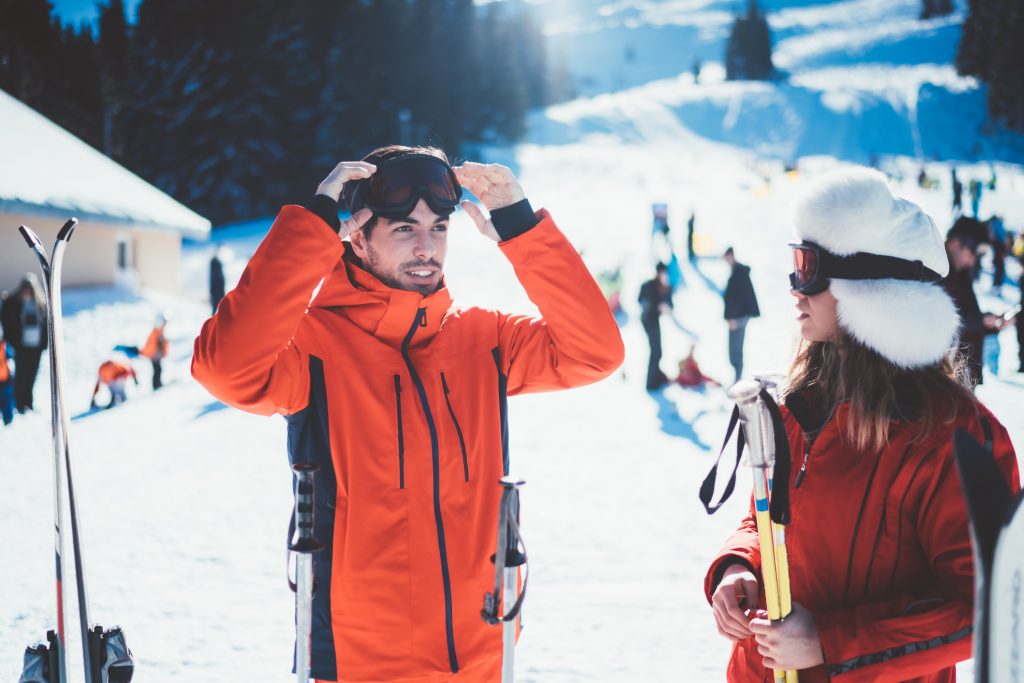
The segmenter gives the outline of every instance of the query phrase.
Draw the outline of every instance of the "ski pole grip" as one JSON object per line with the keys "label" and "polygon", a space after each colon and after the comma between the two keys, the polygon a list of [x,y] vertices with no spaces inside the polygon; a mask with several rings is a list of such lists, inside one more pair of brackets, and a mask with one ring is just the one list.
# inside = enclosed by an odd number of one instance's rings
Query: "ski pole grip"
{"label": "ski pole grip", "polygon": [[508,502],[506,525],[505,568],[520,566],[525,563],[525,557],[519,550],[519,538],[513,531],[510,522],[514,522],[518,527],[520,506],[519,502],[519,490],[526,482],[509,476],[504,476],[498,482],[510,498]]}
{"label": "ski pole grip", "polygon": [[314,477],[319,465],[299,463],[292,466],[296,482],[295,507],[295,532],[288,549],[294,552],[307,554],[321,550],[323,546],[314,536]]}
{"label": "ski pole grip", "polygon": [[765,415],[766,409],[760,397],[763,390],[762,382],[755,380],[742,380],[734,385],[728,392],[728,397],[736,403],[748,447],[749,459],[752,467],[766,469],[772,466],[774,445],[769,446],[765,431],[766,425]]}

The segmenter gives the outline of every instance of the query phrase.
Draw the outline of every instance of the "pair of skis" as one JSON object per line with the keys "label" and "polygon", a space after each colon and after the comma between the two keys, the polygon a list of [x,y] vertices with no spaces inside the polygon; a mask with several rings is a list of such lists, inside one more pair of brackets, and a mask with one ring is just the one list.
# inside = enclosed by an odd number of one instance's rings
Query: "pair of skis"
{"label": "pair of skis", "polygon": [[120,628],[105,630],[100,626],[91,627],[88,618],[88,601],[84,570],[77,504],[72,473],[69,440],[69,422],[63,394],[64,380],[63,332],[61,280],[64,255],[78,222],[76,218],[70,218],[59,231],[50,261],[40,239],[31,229],[23,225],[18,229],[37,258],[42,275],[47,311],[49,350],[53,459],[57,629],[47,633],[47,642],[32,646],[26,650],[24,671],[18,683],[68,683],[65,618],[67,597],[63,584],[66,531],[64,521],[64,486],[66,482],[71,537],[82,646],[85,683],[126,683],[132,679],[134,665]]}

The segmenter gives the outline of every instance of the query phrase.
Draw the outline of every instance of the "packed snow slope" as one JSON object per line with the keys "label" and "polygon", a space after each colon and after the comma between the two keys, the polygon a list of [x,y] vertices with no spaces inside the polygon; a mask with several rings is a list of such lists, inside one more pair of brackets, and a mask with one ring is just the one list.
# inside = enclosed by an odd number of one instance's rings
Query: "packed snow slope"
{"label": "packed snow slope", "polygon": [[[544,144],[579,140],[590,133],[605,132],[635,140],[654,140],[672,133],[663,126],[639,127],[633,114],[639,106],[659,109],[665,123],[679,123],[702,136],[789,161],[805,155],[825,154],[861,163],[892,154],[939,159],[1024,161],[1024,137],[1000,131],[985,120],[985,86],[957,74],[953,65],[967,4],[958,0],[952,16],[920,21],[920,0],[760,0],[772,30],[774,62],[781,75],[775,82],[725,82],[723,57],[736,6],[747,6],[734,0],[670,0],[665,2],[554,0],[542,4],[550,54],[564,63],[581,99],[537,113],[534,127],[542,130]],[[700,64],[699,79],[694,78],[695,61]]]}
{"label": "packed snow slope", "polygon": [[[741,495],[715,517],[707,517],[695,495],[725,428],[728,407],[721,392],[698,393],[674,388],[652,395],[643,390],[646,345],[634,302],[640,281],[650,275],[649,202],[668,199],[676,238],[687,206],[698,211],[698,242],[706,256],[684,270],[685,283],[676,297],[677,326],[665,321],[666,372],[694,340],[707,373],[729,380],[720,296],[727,271],[716,255],[728,243],[751,267],[764,314],[748,331],[748,366],[753,370],[784,370],[793,341],[793,310],[783,277],[789,266],[787,213],[794,194],[834,159],[813,159],[796,175],[769,164],[752,170],[747,154],[706,142],[684,140],[675,145],[605,145],[523,146],[514,159],[534,204],[548,207],[595,271],[619,265],[625,274],[627,359],[622,372],[594,386],[569,392],[520,397],[511,401],[513,471],[528,482],[523,494],[523,523],[533,568],[516,678],[543,683],[617,680],[678,681],[682,671],[699,680],[722,680],[729,646],[716,632],[700,586],[706,566],[745,509]],[[72,420],[72,444],[82,511],[93,615],[100,624],[123,624],[138,660],[140,681],[286,680],[291,662],[292,602],[284,578],[284,545],[291,498],[283,419],[249,416],[220,405],[188,376],[191,343],[208,311],[202,300],[209,246],[187,249],[183,299],[106,290],[68,292],[68,402],[73,416],[85,412],[96,368],[116,344],[141,342],[157,309],[172,312],[170,385],[155,394],[148,389],[148,367],[138,363],[142,383],[125,406]],[[18,675],[22,648],[53,626],[52,534],[46,369],[37,383],[37,411],[0,430],[0,533],[6,541],[0,569],[0,677],[13,681]],[[456,300],[527,312],[533,309],[500,252],[459,213],[454,219],[447,273]],[[1009,362],[1017,347],[1010,331],[1002,336],[1004,368],[979,391],[1024,450],[1024,419],[1019,410],[1024,383]],[[268,223],[264,221],[237,227],[226,242],[229,275],[235,279]],[[1007,168],[987,203],[1022,224],[1021,175]],[[895,187],[929,208],[941,224],[949,220],[946,193],[903,182]],[[987,297],[991,311],[1017,303],[1018,291],[1007,287],[1002,297]]]}

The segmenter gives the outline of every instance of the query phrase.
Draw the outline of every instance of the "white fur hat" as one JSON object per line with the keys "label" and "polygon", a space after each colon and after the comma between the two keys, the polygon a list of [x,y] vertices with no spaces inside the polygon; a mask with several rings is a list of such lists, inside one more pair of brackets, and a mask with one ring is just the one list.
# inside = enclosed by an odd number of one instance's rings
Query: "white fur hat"
{"label": "white fur hat", "polygon": [[[832,172],[817,180],[796,204],[793,222],[796,239],[812,242],[840,257],[863,252],[921,261],[927,267],[943,276],[948,274],[949,266],[943,239],[931,218],[915,204],[892,194],[883,173],[867,168],[853,168]],[[939,363],[955,342],[960,323],[956,306],[939,284],[891,279],[867,280],[832,279],[830,289],[837,302],[837,315],[840,326],[856,339],[899,367],[910,369]]]}

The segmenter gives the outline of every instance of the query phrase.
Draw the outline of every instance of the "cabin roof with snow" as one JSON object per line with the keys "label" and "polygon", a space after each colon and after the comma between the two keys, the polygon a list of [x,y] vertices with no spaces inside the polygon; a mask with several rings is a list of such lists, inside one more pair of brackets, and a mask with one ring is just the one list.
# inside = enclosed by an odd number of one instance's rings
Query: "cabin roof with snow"
{"label": "cabin roof with snow", "polygon": [[3,152],[0,167],[0,212],[42,214],[63,218],[74,215],[84,222],[89,220],[138,228],[173,232],[195,239],[209,238],[210,222],[7,93],[0,91],[0,148]]}

